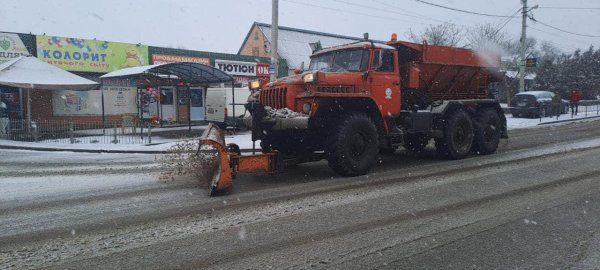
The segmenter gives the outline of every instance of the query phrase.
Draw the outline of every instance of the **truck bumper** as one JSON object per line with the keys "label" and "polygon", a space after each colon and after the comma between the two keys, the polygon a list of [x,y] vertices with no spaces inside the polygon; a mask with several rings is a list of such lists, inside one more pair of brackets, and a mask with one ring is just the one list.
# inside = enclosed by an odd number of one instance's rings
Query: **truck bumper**
{"label": "truck bumper", "polygon": [[[309,117],[280,118],[271,118],[265,117],[260,121],[260,125],[262,129],[273,130],[291,130],[304,129],[308,129]],[[244,123],[251,127],[252,123],[252,116],[244,118]]]}

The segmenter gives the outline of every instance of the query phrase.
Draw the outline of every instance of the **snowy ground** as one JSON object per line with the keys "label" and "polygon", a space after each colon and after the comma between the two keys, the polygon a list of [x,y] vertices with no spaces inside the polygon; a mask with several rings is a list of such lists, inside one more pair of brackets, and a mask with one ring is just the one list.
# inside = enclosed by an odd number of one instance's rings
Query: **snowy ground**
{"label": "snowy ground", "polygon": [[[152,137],[152,144],[113,144],[105,140],[97,140],[101,143],[88,144],[80,143],[71,144],[67,141],[63,143],[58,143],[54,141],[30,142],[26,142],[6,140],[0,140],[0,146],[4,145],[8,146],[46,148],[73,149],[106,150],[129,151],[166,151],[182,139],[165,138],[157,135]],[[509,114],[506,114],[507,126],[509,130],[528,128],[534,128],[547,125],[562,125],[574,121],[594,121],[600,119],[599,114],[595,106],[590,107],[586,113],[586,107],[581,106],[579,115],[573,116],[566,114],[561,115],[558,119],[555,117],[533,118],[516,118]],[[241,149],[252,149],[253,145],[251,140],[251,136],[249,132],[241,132],[233,134],[227,135],[225,137],[226,143],[234,143],[239,145]],[[180,130],[185,132],[189,127],[177,127],[175,128],[156,128],[155,131],[159,132]],[[191,128],[197,132],[207,127],[205,126],[195,126]],[[259,141],[256,141],[256,147],[259,148]],[[140,135],[131,135],[138,138]],[[190,140],[197,140],[197,138],[187,139]]]}

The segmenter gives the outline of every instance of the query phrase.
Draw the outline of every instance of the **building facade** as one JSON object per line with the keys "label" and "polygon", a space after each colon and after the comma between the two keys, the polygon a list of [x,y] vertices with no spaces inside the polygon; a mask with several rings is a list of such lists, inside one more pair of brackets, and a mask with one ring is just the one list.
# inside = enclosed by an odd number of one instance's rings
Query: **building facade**
{"label": "building facade", "polygon": [[[82,121],[101,120],[103,113],[108,121],[118,121],[124,116],[128,115],[147,118],[158,113],[164,120],[171,122],[188,122],[188,114],[192,121],[203,121],[206,89],[199,86],[193,87],[173,85],[157,88],[160,93],[160,100],[144,100],[140,98],[140,90],[133,81],[100,80],[100,76],[119,69],[161,63],[184,62],[200,63],[218,68],[233,76],[238,86],[246,84],[250,80],[269,76],[268,69],[269,58],[220,53],[178,49],[117,42],[73,38],[67,37],[0,32],[0,63],[24,55],[31,55],[58,67],[102,84],[97,90],[79,91],[50,91],[39,89],[33,89],[30,96],[31,108],[23,101],[23,90],[0,85],[0,94],[2,99],[9,106],[9,118],[23,118],[26,111],[31,110],[32,119]],[[285,59],[280,67],[286,70]],[[191,103],[189,114],[187,105],[188,99]]]}

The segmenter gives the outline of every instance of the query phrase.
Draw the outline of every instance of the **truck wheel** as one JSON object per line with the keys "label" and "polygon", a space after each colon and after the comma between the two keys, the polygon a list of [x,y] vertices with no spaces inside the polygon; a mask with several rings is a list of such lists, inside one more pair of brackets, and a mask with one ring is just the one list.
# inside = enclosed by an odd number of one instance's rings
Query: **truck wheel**
{"label": "truck wheel", "polygon": [[498,146],[500,139],[500,126],[501,120],[496,111],[488,108],[481,111],[475,120],[474,144],[473,148],[477,154],[483,155],[490,154],[495,152]]}
{"label": "truck wheel", "polygon": [[410,150],[408,151],[419,153],[417,152],[422,152],[429,142],[430,139],[431,138],[424,134],[413,134],[407,133],[404,137],[404,145],[405,149]]}
{"label": "truck wheel", "polygon": [[370,118],[363,114],[352,114],[338,124],[329,135],[327,139],[326,151],[328,164],[335,172],[343,176],[354,176],[366,174],[369,171],[376,160],[379,149],[378,136],[375,124]]}
{"label": "truck wheel", "polygon": [[473,136],[474,138],[473,126],[471,118],[464,110],[457,110],[451,114],[446,120],[446,124],[443,131],[443,138],[436,139],[436,149],[441,155],[451,159],[460,159],[469,155],[473,144]]}

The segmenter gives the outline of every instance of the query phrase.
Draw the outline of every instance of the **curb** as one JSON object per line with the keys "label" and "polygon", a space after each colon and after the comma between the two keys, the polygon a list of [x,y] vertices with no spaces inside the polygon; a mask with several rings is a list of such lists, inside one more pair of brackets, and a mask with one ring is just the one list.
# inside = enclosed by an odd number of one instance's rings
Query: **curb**
{"label": "curb", "polygon": [[126,153],[139,154],[166,154],[168,151],[155,151],[151,150],[147,151],[131,150],[114,150],[92,149],[74,149],[56,148],[36,147],[22,146],[0,145],[0,149],[26,150],[39,151],[46,151],[51,152],[60,151],[67,152],[90,153],[115,153],[122,154]]}
{"label": "curb", "polygon": [[545,125],[557,123],[567,122],[571,122],[581,120],[597,118],[600,118],[600,116],[590,116],[588,117],[580,118],[576,118],[560,120],[549,122],[538,123],[537,125]]}
{"label": "curb", "polygon": [[[58,148],[38,147],[20,146],[4,145],[0,145],[0,149],[23,150],[54,152],[58,151],[65,152],[90,153],[103,153],[126,154],[167,154],[169,151],[147,150],[149,151],[137,150],[114,150],[92,149],[72,149]],[[252,149],[241,149],[241,152],[248,153],[252,152]],[[256,149],[257,154],[261,152],[260,149]]]}

